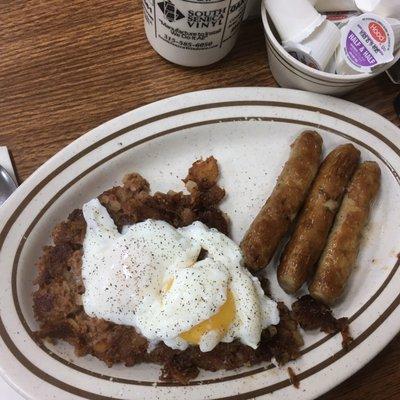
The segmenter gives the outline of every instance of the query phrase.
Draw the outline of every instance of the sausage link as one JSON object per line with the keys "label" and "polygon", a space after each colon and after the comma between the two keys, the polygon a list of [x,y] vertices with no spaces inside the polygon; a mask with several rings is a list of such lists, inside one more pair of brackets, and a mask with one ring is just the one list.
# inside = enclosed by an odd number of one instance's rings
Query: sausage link
{"label": "sausage link", "polygon": [[360,152],[350,143],[336,148],[325,158],[310,191],[304,207],[296,223],[293,234],[284,251],[278,269],[278,281],[281,287],[288,293],[295,293],[303,284],[312,272],[325,246],[327,238],[346,187],[359,162]]}
{"label": "sausage link", "polygon": [[318,133],[310,131],[305,131],[292,143],[290,156],[284,167],[270,196],[250,226],[241,243],[246,265],[250,270],[256,271],[268,265],[280,242],[289,229],[290,225],[303,203],[309,188],[317,172],[320,161],[322,149],[322,139]]}
{"label": "sausage link", "polygon": [[329,305],[333,304],[342,294],[356,260],[360,245],[363,230],[369,218],[370,206],[376,195],[379,189],[380,183],[380,169],[376,162],[364,162],[357,170],[349,186],[347,193],[344,198],[333,227],[328,239],[327,245],[319,262],[316,273],[309,287],[310,294],[315,298]]}

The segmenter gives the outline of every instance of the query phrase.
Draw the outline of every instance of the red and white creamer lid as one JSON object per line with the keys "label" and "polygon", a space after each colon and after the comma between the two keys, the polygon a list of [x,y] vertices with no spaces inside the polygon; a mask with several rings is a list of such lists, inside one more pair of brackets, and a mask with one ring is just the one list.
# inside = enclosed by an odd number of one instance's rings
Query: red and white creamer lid
{"label": "red and white creamer lid", "polygon": [[367,73],[372,71],[377,67],[393,60],[395,36],[392,27],[383,17],[370,13],[366,13],[357,17],[351,18],[347,24],[342,28],[341,37],[341,57],[347,64],[350,67],[356,71],[363,73]]}

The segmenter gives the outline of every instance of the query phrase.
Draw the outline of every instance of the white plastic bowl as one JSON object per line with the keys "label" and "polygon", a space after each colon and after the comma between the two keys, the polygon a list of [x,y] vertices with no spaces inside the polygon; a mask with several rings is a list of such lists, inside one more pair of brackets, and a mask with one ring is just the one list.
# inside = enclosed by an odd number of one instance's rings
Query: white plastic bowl
{"label": "white plastic bowl", "polygon": [[[278,84],[282,87],[298,89],[324,94],[341,95],[350,91],[382,72],[382,70],[374,72],[373,74],[338,75],[317,70],[310,67],[302,63],[290,55],[281,45],[273,32],[274,27],[268,17],[263,3],[261,9],[262,20],[263,24],[268,56],[269,64],[271,71]],[[394,64],[400,57],[400,49],[391,64]]]}

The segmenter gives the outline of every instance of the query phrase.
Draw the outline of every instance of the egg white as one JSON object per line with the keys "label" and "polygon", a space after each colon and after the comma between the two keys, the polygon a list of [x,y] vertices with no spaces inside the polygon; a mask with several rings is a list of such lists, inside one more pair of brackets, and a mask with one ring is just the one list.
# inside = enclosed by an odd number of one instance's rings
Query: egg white
{"label": "egg white", "polygon": [[[276,303],[264,295],[259,280],[244,268],[242,251],[231,239],[214,229],[210,229],[200,222],[195,222],[188,227],[176,229],[164,221],[150,220],[124,227],[120,233],[106,210],[96,198],[83,205],[83,212],[87,225],[87,229],[83,245],[82,274],[85,290],[82,298],[85,311],[89,316],[100,318],[119,324],[133,326],[153,345],[160,341],[173,348],[183,350],[189,346],[179,335],[213,316],[226,301],[228,289],[233,294],[236,312],[233,323],[222,338],[218,332],[210,331],[202,336],[199,345],[201,351],[210,351],[220,342],[230,342],[236,339],[253,348],[259,344],[262,328],[279,323],[279,314]],[[208,253],[205,259],[197,261],[202,248]]]}

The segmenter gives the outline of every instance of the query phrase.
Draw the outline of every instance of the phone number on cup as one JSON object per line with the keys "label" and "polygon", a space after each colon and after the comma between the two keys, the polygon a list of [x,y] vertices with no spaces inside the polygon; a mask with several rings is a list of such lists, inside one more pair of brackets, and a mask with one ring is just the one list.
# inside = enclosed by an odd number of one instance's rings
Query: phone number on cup
{"label": "phone number on cup", "polygon": [[202,48],[206,47],[207,48],[211,46],[212,46],[213,42],[199,42],[195,43],[188,41],[178,40],[175,38],[171,36],[165,34],[163,39],[172,44],[180,46],[196,48]]}

